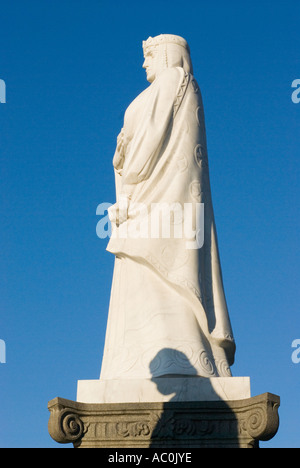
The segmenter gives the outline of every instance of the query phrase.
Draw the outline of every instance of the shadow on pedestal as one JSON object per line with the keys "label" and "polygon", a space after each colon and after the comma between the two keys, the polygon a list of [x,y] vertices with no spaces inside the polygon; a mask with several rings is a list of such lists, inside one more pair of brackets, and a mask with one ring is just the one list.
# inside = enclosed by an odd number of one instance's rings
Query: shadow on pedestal
{"label": "shadow on pedestal", "polygon": [[[264,441],[270,439],[276,434],[279,424],[278,409],[280,405],[280,397],[267,393],[251,398],[229,401],[221,401],[217,394],[213,395],[214,389],[210,388],[210,401],[181,401],[186,389],[182,388],[182,396],[178,391],[168,402],[104,403],[95,404],[76,402],[59,398],[50,401],[48,405],[50,416],[48,427],[51,437],[59,443],[73,443],[74,447],[109,448],[258,448],[260,440]],[[171,380],[179,375],[171,374],[168,379],[155,377],[151,380],[155,383],[159,392],[163,395],[171,395],[175,392]],[[191,380],[196,379],[196,371],[183,353],[173,350],[161,350],[165,354],[170,352],[185,365]],[[157,357],[152,362],[153,366],[156,361]]]}

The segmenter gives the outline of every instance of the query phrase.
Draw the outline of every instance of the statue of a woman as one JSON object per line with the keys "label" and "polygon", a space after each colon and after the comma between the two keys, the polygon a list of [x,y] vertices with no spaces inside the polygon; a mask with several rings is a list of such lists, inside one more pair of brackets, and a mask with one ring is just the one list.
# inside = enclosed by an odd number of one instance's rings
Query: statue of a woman
{"label": "statue of a woman", "polygon": [[[132,102],[126,111],[123,128],[117,140],[117,147],[113,161],[115,172],[117,201],[110,211],[114,234],[110,239],[107,249],[116,256],[103,360],[100,379],[145,379],[169,375],[197,375],[205,377],[231,376],[230,366],[234,363],[235,347],[223,287],[210,187],[203,105],[199,87],[193,75],[188,43],[179,36],[163,34],[149,39],[143,43],[147,80],[152,84]],[[161,205],[180,208],[172,212],[169,221],[177,230],[174,236],[153,235],[153,227],[151,224],[150,235],[137,237],[121,234],[130,231],[139,216],[139,227],[149,227],[149,209]],[[197,227],[197,208],[201,203],[204,208],[203,243],[197,243],[197,231],[194,240],[190,234],[193,230],[184,229],[188,221]],[[146,211],[134,209],[137,205],[145,207]]]}

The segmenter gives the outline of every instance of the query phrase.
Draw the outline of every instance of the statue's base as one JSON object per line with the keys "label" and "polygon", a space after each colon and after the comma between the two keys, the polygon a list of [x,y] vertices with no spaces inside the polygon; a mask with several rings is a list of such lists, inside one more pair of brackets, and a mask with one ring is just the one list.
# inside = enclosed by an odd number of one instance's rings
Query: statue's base
{"label": "statue's base", "polygon": [[210,378],[195,376],[196,377],[185,376],[161,377],[149,379],[99,380],[79,380],[77,386],[77,401],[84,403],[138,403],[178,401],[186,402],[195,401],[216,401],[239,400],[251,397],[250,382],[250,377],[214,377]]}
{"label": "statue's base", "polygon": [[50,412],[49,427],[49,432],[52,438],[60,443],[73,443],[74,447],[91,448],[169,448],[173,449],[184,448],[251,448],[258,447],[259,440],[270,440],[276,433],[279,425],[278,410],[281,401],[278,396],[269,393],[265,393],[261,395],[246,399],[230,401],[208,401],[184,402],[180,401],[141,403],[88,403],[76,402],[60,398],[55,398],[49,402],[48,407]]}

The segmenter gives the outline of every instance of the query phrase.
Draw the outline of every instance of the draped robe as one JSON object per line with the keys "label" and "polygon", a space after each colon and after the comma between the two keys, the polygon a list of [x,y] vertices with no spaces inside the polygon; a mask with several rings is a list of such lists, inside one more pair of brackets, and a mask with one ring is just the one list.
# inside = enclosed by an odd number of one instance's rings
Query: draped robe
{"label": "draped robe", "polygon": [[[203,105],[199,87],[194,77],[179,67],[165,69],[147,89],[132,102],[125,113],[122,134],[122,143],[118,145],[113,161],[116,181],[116,208],[125,194],[129,199],[129,209],[125,221],[113,226],[113,234],[106,249],[115,255],[115,262],[110,304],[101,373],[100,379],[142,379],[166,375],[231,376],[230,366],[234,363],[235,345],[227,308],[223,285],[210,186]],[[202,203],[204,207],[204,244],[198,248],[187,248],[188,243],[193,241],[182,228],[182,237],[135,238],[122,235],[121,230],[133,226],[138,214],[133,208],[141,203],[148,208],[163,203],[183,207],[187,204],[192,209],[191,214],[182,210],[183,216],[171,217],[174,224],[192,222],[195,228],[196,205]],[[147,224],[149,219],[140,214],[139,225]]]}

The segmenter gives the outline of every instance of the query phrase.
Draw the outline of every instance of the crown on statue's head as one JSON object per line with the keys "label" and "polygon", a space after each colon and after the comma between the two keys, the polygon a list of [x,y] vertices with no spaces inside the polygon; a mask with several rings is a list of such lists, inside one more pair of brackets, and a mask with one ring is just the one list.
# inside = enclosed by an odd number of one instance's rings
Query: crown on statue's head
{"label": "crown on statue's head", "polygon": [[162,34],[152,38],[151,36],[145,41],[143,41],[143,47],[144,55],[146,54],[148,50],[154,47],[161,45],[161,44],[170,43],[179,45],[185,48],[189,51],[189,47],[186,40],[180,36],[168,34]]}

